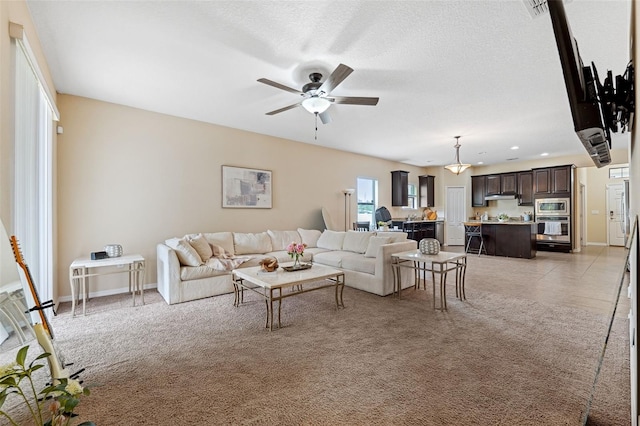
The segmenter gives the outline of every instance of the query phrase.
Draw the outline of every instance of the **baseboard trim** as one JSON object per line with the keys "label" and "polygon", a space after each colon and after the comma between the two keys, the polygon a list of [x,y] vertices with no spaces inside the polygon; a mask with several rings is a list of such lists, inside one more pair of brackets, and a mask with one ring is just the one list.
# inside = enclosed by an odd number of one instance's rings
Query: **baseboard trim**
{"label": "baseboard trim", "polygon": [[[89,298],[107,296],[125,293],[129,293],[129,286],[114,289],[92,292],[89,293]],[[62,296],[58,298],[58,305],[62,302],[70,302],[73,296],[69,295],[67,296]],[[157,283],[152,283],[150,284],[145,284],[144,287],[145,290],[149,289],[153,289],[157,288]]]}
{"label": "baseboard trim", "polygon": [[607,243],[597,242],[587,242],[586,245],[589,246],[608,246],[608,244]]}

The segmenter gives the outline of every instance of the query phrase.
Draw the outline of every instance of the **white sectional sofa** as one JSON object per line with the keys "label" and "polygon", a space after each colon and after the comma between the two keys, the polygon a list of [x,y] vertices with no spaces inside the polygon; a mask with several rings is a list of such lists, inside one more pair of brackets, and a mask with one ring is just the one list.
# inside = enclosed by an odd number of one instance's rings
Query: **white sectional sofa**
{"label": "white sectional sofa", "polygon": [[[157,245],[157,260],[158,290],[169,305],[232,292],[231,266],[221,270],[219,257],[210,255],[225,253],[228,259],[222,261],[230,263],[244,261],[235,267],[241,268],[258,265],[264,257],[275,257],[281,265],[293,262],[286,251],[286,246],[292,242],[307,244],[302,261],[335,267],[344,271],[347,286],[384,296],[393,293],[393,273],[390,254],[416,249],[417,241],[407,240],[407,234],[402,232],[383,232],[329,231],[299,229],[294,231],[269,231],[258,233],[218,232],[214,233],[189,234],[181,238],[171,238]],[[403,288],[413,286],[412,277],[403,277]]]}

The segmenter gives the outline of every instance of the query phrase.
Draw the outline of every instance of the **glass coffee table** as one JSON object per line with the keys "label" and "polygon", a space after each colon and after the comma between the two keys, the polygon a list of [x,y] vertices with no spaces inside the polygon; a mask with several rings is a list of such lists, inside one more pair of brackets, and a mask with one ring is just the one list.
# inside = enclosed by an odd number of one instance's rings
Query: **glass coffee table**
{"label": "glass coffee table", "polygon": [[[265,327],[273,330],[274,301],[278,303],[278,328],[281,328],[281,308],[283,299],[305,293],[331,287],[335,287],[335,299],[337,308],[345,308],[342,297],[345,281],[343,271],[322,265],[313,264],[312,268],[288,272],[280,268],[273,272],[263,272],[260,266],[236,269],[232,273],[235,297],[234,306],[239,307],[243,302],[244,290],[250,290],[258,294],[265,299],[267,314]],[[284,288],[290,291],[283,292]]]}

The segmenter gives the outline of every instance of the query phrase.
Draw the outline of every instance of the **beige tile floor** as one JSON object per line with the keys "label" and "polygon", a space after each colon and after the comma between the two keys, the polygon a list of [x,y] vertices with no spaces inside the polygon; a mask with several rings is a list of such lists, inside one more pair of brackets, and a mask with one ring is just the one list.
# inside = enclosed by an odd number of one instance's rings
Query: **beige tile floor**
{"label": "beige tile floor", "polygon": [[[469,254],[469,268],[474,268],[474,273],[487,279],[477,279],[473,284],[476,288],[512,296],[522,297],[542,302],[589,310],[606,314],[613,311],[621,278],[623,283],[615,317],[627,317],[631,301],[627,297],[629,279],[628,274],[623,274],[628,251],[624,247],[586,246],[580,252],[566,253],[539,251],[534,259],[515,259],[490,256]],[[442,250],[459,252],[463,251],[463,247],[447,246]],[[508,279],[491,279],[491,275],[504,277],[508,274]]]}

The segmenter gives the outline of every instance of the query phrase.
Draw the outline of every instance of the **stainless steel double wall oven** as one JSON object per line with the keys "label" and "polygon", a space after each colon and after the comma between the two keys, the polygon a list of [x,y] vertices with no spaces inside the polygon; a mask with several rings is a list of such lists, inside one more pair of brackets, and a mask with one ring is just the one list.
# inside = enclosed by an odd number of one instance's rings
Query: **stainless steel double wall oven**
{"label": "stainless steel double wall oven", "polygon": [[552,247],[558,244],[558,248],[566,246],[571,250],[571,199],[568,197],[564,198],[541,198],[535,200],[535,212],[538,231],[536,239],[540,243],[547,243]]}

